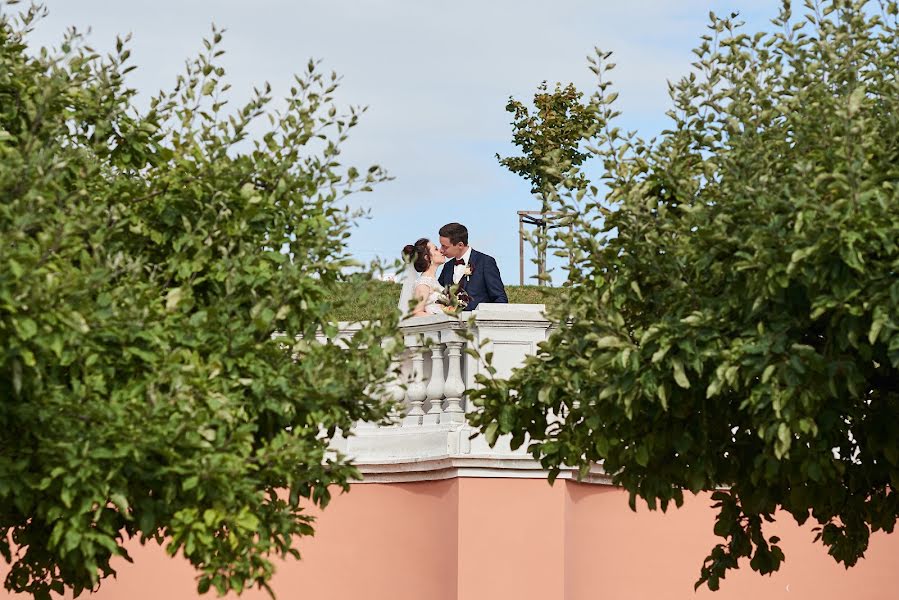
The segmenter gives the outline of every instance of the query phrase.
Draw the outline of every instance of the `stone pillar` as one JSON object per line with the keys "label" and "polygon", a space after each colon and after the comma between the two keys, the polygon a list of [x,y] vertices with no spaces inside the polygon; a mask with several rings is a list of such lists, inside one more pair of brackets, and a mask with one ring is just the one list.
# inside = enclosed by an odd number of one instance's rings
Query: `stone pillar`
{"label": "stone pillar", "polygon": [[436,341],[432,349],[431,376],[426,389],[427,397],[430,402],[429,410],[423,417],[423,424],[437,424],[441,422],[442,406],[444,395],[444,374],[443,351],[442,345]]}
{"label": "stone pillar", "polygon": [[385,400],[395,403],[396,407],[390,414],[388,418],[392,425],[397,425],[402,423],[401,414],[404,408],[402,404],[406,396],[405,384],[402,367],[407,352],[403,352],[391,366],[391,375],[385,391]]}
{"label": "stone pillar", "polygon": [[417,426],[422,423],[422,416],[424,415],[423,404],[427,396],[427,389],[423,379],[424,360],[422,343],[419,339],[409,340],[410,335],[406,337],[406,345],[410,350],[412,354],[412,380],[407,389],[406,397],[408,398],[409,409],[403,421],[403,427]]}
{"label": "stone pillar", "polygon": [[445,422],[461,424],[465,422],[464,411],[461,404],[461,398],[466,388],[461,373],[461,350],[464,343],[454,334],[454,341],[446,341],[449,364],[448,373],[445,384],[444,390],[447,400],[447,407],[444,416]]}

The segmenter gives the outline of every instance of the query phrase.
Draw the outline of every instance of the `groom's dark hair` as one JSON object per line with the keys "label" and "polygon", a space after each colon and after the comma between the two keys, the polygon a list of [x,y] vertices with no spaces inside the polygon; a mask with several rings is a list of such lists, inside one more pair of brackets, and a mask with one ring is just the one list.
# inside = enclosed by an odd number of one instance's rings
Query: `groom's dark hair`
{"label": "groom's dark hair", "polygon": [[463,224],[452,222],[454,223],[449,223],[440,228],[439,232],[439,236],[449,238],[451,245],[455,245],[461,242],[467,246],[468,244],[468,230]]}

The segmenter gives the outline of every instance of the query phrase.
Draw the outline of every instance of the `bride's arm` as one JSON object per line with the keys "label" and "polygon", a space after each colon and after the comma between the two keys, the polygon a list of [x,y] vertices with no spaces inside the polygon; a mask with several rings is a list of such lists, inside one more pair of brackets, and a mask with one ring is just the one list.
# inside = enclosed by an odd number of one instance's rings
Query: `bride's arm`
{"label": "bride's arm", "polygon": [[430,287],[425,284],[418,284],[414,290],[414,298],[418,301],[413,311],[413,316],[423,316],[427,315],[425,308],[427,299],[430,294]]}

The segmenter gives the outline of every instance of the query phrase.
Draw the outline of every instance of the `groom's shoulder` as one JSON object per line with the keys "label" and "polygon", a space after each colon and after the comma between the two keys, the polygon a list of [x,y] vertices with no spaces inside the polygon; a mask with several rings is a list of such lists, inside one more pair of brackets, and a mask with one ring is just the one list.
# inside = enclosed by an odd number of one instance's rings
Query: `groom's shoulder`
{"label": "groom's shoulder", "polygon": [[472,257],[481,260],[483,259],[495,262],[495,259],[491,256],[485,253],[472,249]]}

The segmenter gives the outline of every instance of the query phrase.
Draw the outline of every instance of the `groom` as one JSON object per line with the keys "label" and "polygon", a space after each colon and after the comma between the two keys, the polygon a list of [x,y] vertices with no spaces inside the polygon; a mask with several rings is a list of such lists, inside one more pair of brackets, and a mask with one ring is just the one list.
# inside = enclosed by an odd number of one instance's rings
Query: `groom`
{"label": "groom", "polygon": [[449,223],[439,229],[439,239],[441,252],[449,259],[443,266],[438,282],[445,287],[457,284],[464,278],[463,287],[472,300],[464,310],[469,311],[476,309],[479,303],[509,303],[496,262],[494,258],[471,248],[468,244],[468,229],[460,223]]}

